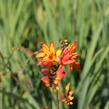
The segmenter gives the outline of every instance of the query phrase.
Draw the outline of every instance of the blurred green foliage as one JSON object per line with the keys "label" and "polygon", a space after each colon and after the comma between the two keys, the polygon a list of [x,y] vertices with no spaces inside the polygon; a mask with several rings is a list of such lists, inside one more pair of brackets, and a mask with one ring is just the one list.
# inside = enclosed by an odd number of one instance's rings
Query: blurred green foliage
{"label": "blurred green foliage", "polygon": [[[40,46],[40,42],[44,41],[48,43],[53,40],[58,45],[60,39],[68,39],[70,42],[74,40],[78,40],[78,50],[81,54],[80,60],[81,66],[81,71],[69,71],[67,77],[63,80],[61,85],[64,87],[68,80],[71,82],[72,86],[75,90],[75,95],[77,99],[72,107],[65,106],[62,104],[60,104],[60,109],[66,109],[71,108],[76,109],[75,105],[77,105],[79,109],[109,109],[109,0],[0,0],[0,109],[44,109],[44,105],[48,104],[49,108],[56,109],[56,98],[53,93],[45,87],[40,83],[40,78],[41,74],[39,69],[36,65],[36,62],[30,56],[28,50],[23,50],[22,43],[34,51],[38,50]],[[27,44],[29,40],[29,45]]]}

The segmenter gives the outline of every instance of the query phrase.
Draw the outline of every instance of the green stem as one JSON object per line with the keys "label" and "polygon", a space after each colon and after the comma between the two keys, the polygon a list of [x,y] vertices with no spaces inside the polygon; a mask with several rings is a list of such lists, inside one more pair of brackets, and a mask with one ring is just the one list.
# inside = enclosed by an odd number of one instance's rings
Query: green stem
{"label": "green stem", "polygon": [[56,95],[57,95],[57,109],[59,109],[59,102],[58,91]]}

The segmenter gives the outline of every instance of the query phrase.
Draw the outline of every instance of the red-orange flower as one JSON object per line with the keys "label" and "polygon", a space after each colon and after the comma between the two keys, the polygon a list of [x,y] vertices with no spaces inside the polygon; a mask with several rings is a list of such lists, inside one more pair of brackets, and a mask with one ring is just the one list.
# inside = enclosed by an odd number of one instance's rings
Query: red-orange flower
{"label": "red-orange flower", "polygon": [[47,76],[45,76],[41,77],[41,79],[46,86],[49,87],[56,86],[62,79],[67,73],[64,69],[60,68],[57,68],[59,69],[55,72],[51,72],[47,69],[45,68],[41,70],[47,74]]}
{"label": "red-orange flower", "polygon": [[72,105],[73,103],[74,96],[73,95],[74,91],[73,90],[69,91],[70,87],[70,83],[68,83],[65,88],[66,92],[61,94],[60,95],[60,96],[62,100],[62,102],[63,102],[69,105]]}
{"label": "red-orange flower", "polygon": [[37,53],[35,57],[37,58],[41,58],[39,62],[38,61],[38,65],[39,65],[47,61],[50,62],[59,62],[60,61],[59,58],[60,55],[62,51],[63,50],[59,49],[55,50],[54,43],[55,42],[51,42],[49,46],[48,46],[44,43],[42,43],[42,49]]}
{"label": "red-orange flower", "polygon": [[78,70],[80,68],[80,64],[78,60],[75,59],[79,56],[80,56],[80,53],[77,53],[76,50],[77,46],[77,42],[75,41],[70,45],[67,46],[69,47],[66,47],[62,53],[61,57],[60,61],[61,59],[61,63],[59,64],[64,65],[69,64],[70,66],[71,71],[73,69],[73,65],[77,65],[76,66]]}

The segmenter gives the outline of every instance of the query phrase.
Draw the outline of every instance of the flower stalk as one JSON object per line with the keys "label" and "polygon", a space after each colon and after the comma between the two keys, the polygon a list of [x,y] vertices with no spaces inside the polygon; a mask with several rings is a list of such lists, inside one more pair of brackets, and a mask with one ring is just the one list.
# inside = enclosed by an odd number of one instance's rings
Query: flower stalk
{"label": "flower stalk", "polygon": [[73,43],[69,44],[68,45],[67,40],[63,40],[65,41],[61,41],[60,46],[56,48],[53,41],[52,43],[51,41],[50,45],[46,45],[45,43],[42,43],[41,48],[38,52],[38,53],[35,54],[35,58],[39,60],[37,64],[38,65],[40,65],[44,67],[41,70],[41,72],[45,75],[41,77],[41,81],[43,82],[45,86],[49,88],[49,87],[53,89],[53,92],[55,92],[57,97],[57,109],[59,109],[59,96],[61,100],[61,101],[68,105],[72,105],[73,103],[74,96],[73,98],[74,91],[72,89],[70,92],[70,83],[67,84],[65,88],[65,93],[60,93],[59,95],[59,91],[61,88],[59,85],[59,84],[66,75],[67,77],[67,72],[63,67],[67,65],[69,65],[69,67],[70,71],[71,69],[72,71],[75,66],[77,69],[80,69],[80,64],[77,58],[78,57],[80,56],[80,53],[76,52],[77,44],[77,43],[75,40]]}

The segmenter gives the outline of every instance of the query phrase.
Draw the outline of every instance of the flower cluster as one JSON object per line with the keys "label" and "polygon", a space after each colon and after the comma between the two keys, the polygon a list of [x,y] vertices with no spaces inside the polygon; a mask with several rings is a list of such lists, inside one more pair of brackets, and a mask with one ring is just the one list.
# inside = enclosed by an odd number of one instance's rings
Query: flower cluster
{"label": "flower cluster", "polygon": [[[44,75],[45,76],[41,77],[41,81],[46,85],[44,86],[51,87],[52,87],[54,91],[57,91],[61,88],[58,85],[59,82],[67,75],[67,71],[63,68],[64,66],[69,65],[69,69],[72,70],[73,70],[74,66],[78,69],[80,69],[80,64],[78,60],[77,59],[78,56],[80,56],[80,53],[76,52],[77,44],[77,43],[75,40],[72,44],[68,44],[67,41],[68,40],[63,40],[65,41],[61,41],[61,43],[59,47],[55,48],[54,42],[51,42],[49,46],[44,43],[42,43],[41,48],[35,56],[36,59],[40,59],[39,60],[37,64],[38,65],[43,65],[43,67],[40,71],[44,73]],[[69,91],[70,85],[70,84],[69,82],[66,86],[66,90],[65,94],[60,94],[63,102],[65,102],[65,103],[70,105],[71,103],[72,105],[73,95],[73,91]]]}
{"label": "flower cluster", "polygon": [[66,104],[70,105],[74,104],[72,102],[72,100],[75,98],[72,96],[74,92],[74,90],[69,91],[70,87],[70,83],[69,82],[66,86],[65,90],[67,91],[65,93],[61,93],[60,96],[62,100],[62,102],[66,103]]}

